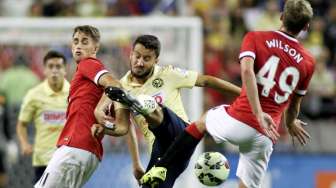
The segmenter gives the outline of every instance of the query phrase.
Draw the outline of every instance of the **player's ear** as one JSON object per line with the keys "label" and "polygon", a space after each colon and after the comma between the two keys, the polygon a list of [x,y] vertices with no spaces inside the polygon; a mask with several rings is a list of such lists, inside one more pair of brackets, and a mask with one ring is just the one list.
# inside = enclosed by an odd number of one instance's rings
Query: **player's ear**
{"label": "player's ear", "polygon": [[96,54],[97,54],[100,46],[98,42],[95,46],[94,51]]}
{"label": "player's ear", "polygon": [[308,22],[303,29],[303,31],[308,31],[308,30],[310,26],[310,24]]}

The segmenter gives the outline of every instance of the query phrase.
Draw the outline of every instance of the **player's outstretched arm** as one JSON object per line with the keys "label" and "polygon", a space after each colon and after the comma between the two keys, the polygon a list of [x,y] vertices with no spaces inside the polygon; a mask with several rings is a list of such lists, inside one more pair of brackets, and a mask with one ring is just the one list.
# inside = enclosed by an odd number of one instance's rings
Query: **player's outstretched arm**
{"label": "player's outstretched arm", "polygon": [[93,136],[98,138],[105,134],[112,136],[123,136],[127,134],[129,130],[129,110],[122,108],[115,110],[115,119],[112,123],[112,119],[111,121],[105,121],[104,123],[96,124],[92,125],[91,130],[92,137]]}
{"label": "player's outstretched arm", "polygon": [[230,93],[236,96],[239,96],[241,91],[241,88],[231,83],[213,76],[199,74],[197,78],[196,83],[195,85],[199,87],[207,87],[212,88],[222,93]]}
{"label": "player's outstretched arm", "polygon": [[[129,110],[124,108],[122,108],[115,110],[115,117],[114,119],[110,117],[105,114],[106,108],[107,110],[110,103],[111,105],[112,101],[112,100],[108,98],[105,94],[103,94],[95,109],[94,113],[98,123],[104,126],[104,133],[113,136],[122,136],[126,134],[127,134],[129,125]],[[120,82],[116,79],[110,73],[106,73],[101,76],[98,80],[98,85],[102,86],[105,89],[111,86],[120,88],[121,86]],[[114,124],[112,128],[109,126],[111,121],[112,121],[114,120]]]}
{"label": "player's outstretched arm", "polygon": [[303,96],[295,94],[294,95],[290,101],[289,105],[284,115],[286,125],[291,136],[297,138],[301,145],[303,145],[307,144],[307,143],[310,138],[310,136],[308,132],[304,130],[303,126],[301,125],[305,125],[307,124],[301,121],[302,120],[297,119],[300,110],[300,106]]}
{"label": "player's outstretched arm", "polygon": [[271,116],[263,112],[262,109],[259,98],[258,93],[256,78],[254,71],[254,59],[250,57],[243,57],[240,62],[241,66],[241,73],[243,85],[246,89],[247,96],[253,113],[258,121],[260,125],[264,130],[265,134],[274,141],[276,141],[279,137],[280,136],[276,129],[276,126],[271,117]]}
{"label": "player's outstretched arm", "polygon": [[127,139],[128,149],[131,155],[133,165],[133,174],[135,178],[139,181],[142,176],[144,175],[145,171],[143,167],[140,159],[138,145],[137,138],[135,130],[135,128],[132,124],[129,129],[129,131],[127,135]]}

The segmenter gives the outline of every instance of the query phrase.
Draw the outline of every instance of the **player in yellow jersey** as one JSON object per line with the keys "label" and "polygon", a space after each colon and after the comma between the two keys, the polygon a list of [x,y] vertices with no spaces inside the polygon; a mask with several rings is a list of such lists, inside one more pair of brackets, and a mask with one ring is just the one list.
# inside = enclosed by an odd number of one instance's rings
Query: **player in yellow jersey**
{"label": "player in yellow jersey", "polygon": [[[65,69],[66,65],[66,60],[63,54],[55,51],[49,51],[45,56],[43,60],[44,68],[44,72],[46,79],[40,84],[29,90],[24,99],[21,108],[16,129],[21,148],[21,153],[24,155],[32,155],[33,161],[32,161],[35,173],[34,183],[38,180],[43,173],[56,148],[56,142],[63,127],[65,122],[67,103],[67,99],[69,92],[69,82],[64,78],[66,73]],[[33,122],[35,126],[35,130],[34,145],[28,142],[27,127],[30,122]]]}
{"label": "player in yellow jersey", "polygon": [[[193,86],[204,87],[208,87],[219,90],[221,92],[230,92],[238,96],[240,93],[240,88],[227,82],[214,77],[200,74],[194,71],[186,70],[170,66],[159,66],[160,42],[157,37],[150,35],[141,35],[133,42],[133,49],[130,56],[130,64],[131,70],[121,79],[121,83],[124,89],[128,91],[131,96],[138,96],[142,94],[153,96],[161,107],[156,113],[154,119],[148,119],[146,115],[133,115],[134,122],[141,130],[150,148],[152,145],[151,158],[146,170],[149,170],[158,159],[168,148],[176,136],[184,130],[188,123],[188,119],[181,98],[180,89],[185,88],[192,88]],[[132,156],[134,175],[139,180],[144,173],[139,157],[136,140],[132,125],[129,134],[129,148]],[[160,184],[158,188],[167,188],[173,186],[176,178],[181,174],[188,165],[189,159],[185,159],[181,157],[180,163],[172,168],[167,175],[166,181]],[[116,109],[122,107],[117,105]],[[116,92],[119,89],[115,88]],[[107,92],[108,95],[112,93]]]}

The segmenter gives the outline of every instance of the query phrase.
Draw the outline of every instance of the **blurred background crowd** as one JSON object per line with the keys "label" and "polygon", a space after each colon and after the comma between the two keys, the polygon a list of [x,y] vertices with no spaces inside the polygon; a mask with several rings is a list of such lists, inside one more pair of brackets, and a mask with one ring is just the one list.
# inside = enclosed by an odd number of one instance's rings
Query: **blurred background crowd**
{"label": "blurred background crowd", "polygon": [[[195,16],[200,18],[203,22],[203,58],[204,73],[228,80],[240,85],[240,67],[238,61],[239,48],[244,35],[247,31],[260,30],[274,30],[280,27],[280,19],[281,8],[284,4],[284,0],[153,0],[0,0],[0,16],[20,18],[25,17],[101,17],[158,16],[165,16],[182,17]],[[336,148],[327,142],[333,140],[333,135],[329,132],[336,129],[336,12],[336,2],[332,0],[310,0],[314,11],[314,18],[310,25],[310,31],[301,33],[299,37],[300,42],[315,56],[317,63],[315,73],[312,79],[309,90],[302,107],[301,118],[309,122],[313,139],[317,140],[306,149],[299,149],[306,152],[317,152],[321,153],[336,152]],[[2,124],[1,139],[11,140],[15,138],[14,130],[17,117],[18,108],[27,90],[43,79],[42,64],[42,58],[46,50],[42,46],[38,47],[7,45],[0,44],[0,113]],[[99,56],[103,59],[107,59],[116,75],[120,76],[126,72],[128,60],[127,54],[130,50],[131,38],[126,41],[121,41],[111,46],[103,46]],[[229,96],[224,96],[212,90],[205,90],[204,95],[204,109],[232,101]],[[285,152],[294,150],[289,139],[284,130],[282,130],[283,138],[276,147],[277,151]],[[57,48],[65,54],[71,63],[71,54],[67,46]],[[126,67],[113,67],[113,62],[124,62]],[[70,79],[74,69],[69,68],[68,78]],[[206,141],[206,146],[210,149],[214,146]]]}

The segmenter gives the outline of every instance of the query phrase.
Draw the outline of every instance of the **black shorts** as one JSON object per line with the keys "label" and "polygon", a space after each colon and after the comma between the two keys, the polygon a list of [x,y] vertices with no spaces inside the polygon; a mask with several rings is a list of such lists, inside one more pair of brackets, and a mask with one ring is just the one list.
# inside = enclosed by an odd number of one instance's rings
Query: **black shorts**
{"label": "black shorts", "polygon": [[[146,170],[147,172],[158,160],[158,158],[162,156],[173,142],[178,135],[182,133],[188,124],[167,107],[162,107],[163,113],[164,113],[164,117],[163,121],[161,125],[154,129],[150,129],[155,136],[155,140],[153,144],[151,156],[149,163]],[[165,181],[159,185],[159,188],[169,188],[173,187],[175,181],[178,177],[187,167],[189,163],[190,158],[180,158],[178,163],[168,168],[167,176]],[[189,152],[193,153],[194,149]],[[146,185],[142,188],[147,187]]]}
{"label": "black shorts", "polygon": [[33,182],[34,184],[40,179],[44,172],[47,166],[35,166],[34,169],[34,177]]}

